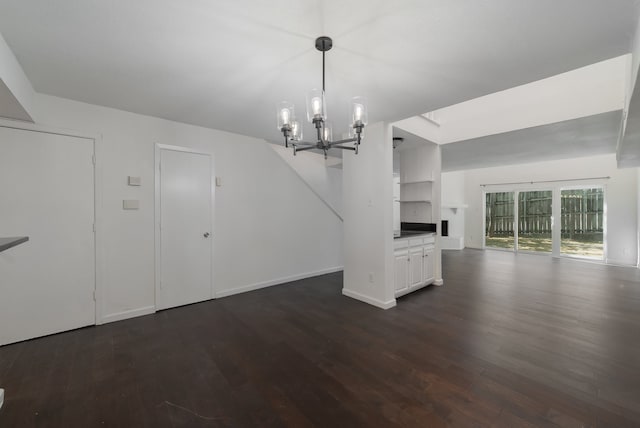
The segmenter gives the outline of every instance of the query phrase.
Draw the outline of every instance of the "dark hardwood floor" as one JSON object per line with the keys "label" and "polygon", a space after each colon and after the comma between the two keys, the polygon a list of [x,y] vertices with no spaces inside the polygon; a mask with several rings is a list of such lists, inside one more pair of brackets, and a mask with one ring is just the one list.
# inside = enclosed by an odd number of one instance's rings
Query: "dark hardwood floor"
{"label": "dark hardwood floor", "polygon": [[613,267],[532,255],[466,250],[443,254],[445,287],[431,287],[399,299],[398,306],[385,312],[341,295],[342,274],[332,274],[124,321],[0,347],[0,386],[6,389],[5,405],[0,411],[0,427],[326,427],[476,427],[640,427],[640,274],[637,269]]}

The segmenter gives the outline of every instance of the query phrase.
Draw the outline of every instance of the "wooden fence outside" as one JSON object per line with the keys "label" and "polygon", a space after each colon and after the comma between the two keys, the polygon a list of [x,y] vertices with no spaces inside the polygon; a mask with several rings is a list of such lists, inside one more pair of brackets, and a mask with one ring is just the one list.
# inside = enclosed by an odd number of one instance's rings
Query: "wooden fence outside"
{"label": "wooden fence outside", "polygon": [[[604,196],[603,189],[599,188],[567,190],[561,191],[561,232],[563,238],[572,238],[577,235],[601,234],[603,230]],[[551,220],[552,212],[552,191],[529,191],[519,193],[518,204],[518,230],[520,235],[550,235],[552,228]],[[513,236],[514,232],[514,192],[494,192],[486,194],[486,209],[485,232],[487,237]]]}

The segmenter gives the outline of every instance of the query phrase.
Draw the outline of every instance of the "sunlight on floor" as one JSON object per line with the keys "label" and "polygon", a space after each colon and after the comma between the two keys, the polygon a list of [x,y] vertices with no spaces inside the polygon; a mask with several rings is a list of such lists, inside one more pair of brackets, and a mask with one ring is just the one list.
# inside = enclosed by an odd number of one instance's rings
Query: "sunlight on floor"
{"label": "sunlight on floor", "polygon": [[[603,246],[602,242],[591,242],[568,239],[564,238],[561,242],[561,254],[581,256],[584,257],[603,258]],[[551,237],[544,237],[520,236],[518,240],[519,242],[519,250],[525,251],[542,252],[546,252],[550,253],[552,250],[552,244]],[[485,242],[487,248],[514,249],[514,237],[510,236],[505,237],[486,237]]]}

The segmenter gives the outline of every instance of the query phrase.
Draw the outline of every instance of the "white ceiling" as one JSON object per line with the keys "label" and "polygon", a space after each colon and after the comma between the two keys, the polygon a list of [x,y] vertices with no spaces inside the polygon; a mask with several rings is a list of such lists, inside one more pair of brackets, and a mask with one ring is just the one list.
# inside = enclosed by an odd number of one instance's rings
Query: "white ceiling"
{"label": "white ceiling", "polygon": [[283,99],[295,102],[299,116],[304,115],[304,96],[308,90],[321,85],[321,55],[312,47],[315,37],[326,34],[334,39],[334,49],[327,54],[327,94],[329,102],[329,119],[334,121],[334,132],[345,129],[349,97],[360,94],[369,98],[370,121],[397,120],[540,79],[629,52],[638,14],[637,0],[393,0],[269,0],[137,0],[133,1],[73,0],[0,0],[0,30],[38,92],[273,140],[281,140],[275,126],[275,104]]}
{"label": "white ceiling", "polygon": [[461,141],[442,145],[442,171],[463,170],[571,158],[615,153],[623,112],[619,110],[571,120]]}

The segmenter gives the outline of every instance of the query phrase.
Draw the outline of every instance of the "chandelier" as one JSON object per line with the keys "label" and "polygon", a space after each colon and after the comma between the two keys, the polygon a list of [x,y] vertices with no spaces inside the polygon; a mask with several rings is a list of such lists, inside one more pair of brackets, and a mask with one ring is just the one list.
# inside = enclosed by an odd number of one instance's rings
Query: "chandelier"
{"label": "chandelier", "polygon": [[[349,138],[333,141],[331,124],[327,122],[325,94],[325,53],[332,48],[332,39],[325,36],[317,38],[315,42],[316,49],[322,52],[322,90],[314,89],[306,97],[307,120],[314,125],[316,132],[316,142],[306,142],[302,140],[302,125],[296,118],[293,104],[285,101],[278,104],[277,113],[277,128],[283,133],[286,147],[292,146],[294,156],[299,151],[317,149],[323,151],[326,160],[328,150],[334,148],[354,151],[356,155],[361,141],[363,129],[367,123],[368,117],[365,97],[354,97],[351,101],[351,125],[349,131]],[[353,146],[344,146],[348,143],[354,143]]]}

